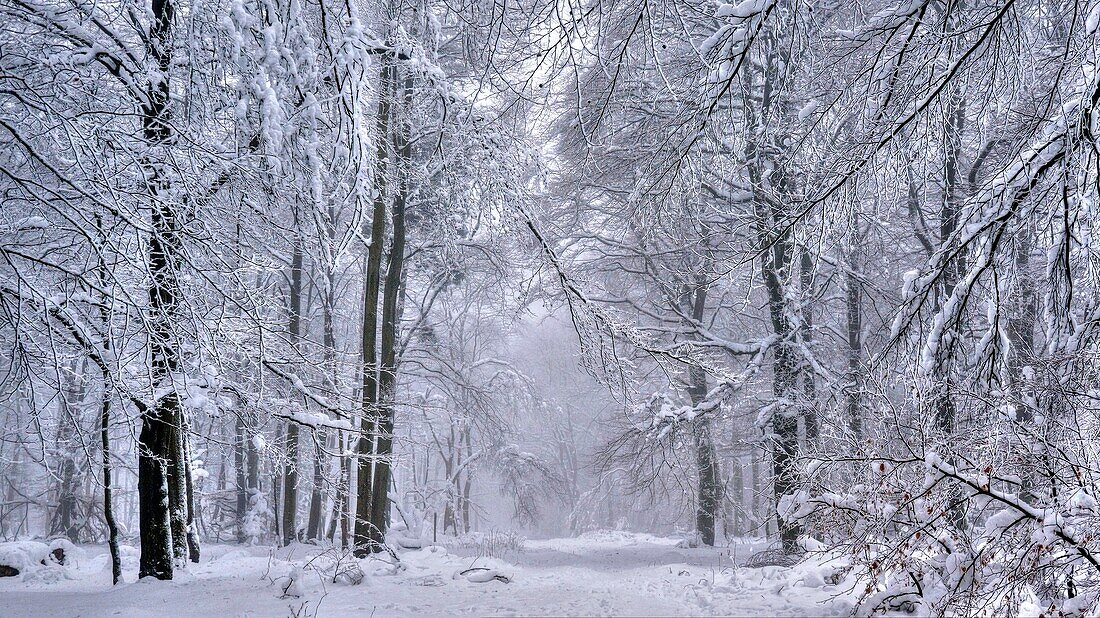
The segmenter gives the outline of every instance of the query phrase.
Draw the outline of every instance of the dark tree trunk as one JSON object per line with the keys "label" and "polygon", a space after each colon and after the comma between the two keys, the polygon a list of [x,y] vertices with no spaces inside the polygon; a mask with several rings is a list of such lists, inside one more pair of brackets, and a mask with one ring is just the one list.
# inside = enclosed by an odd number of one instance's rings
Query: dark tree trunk
{"label": "dark tree trunk", "polygon": [[361,557],[382,549],[376,543],[381,534],[374,529],[372,489],[386,493],[386,487],[372,488],[373,471],[374,440],[378,433],[378,378],[379,362],[377,345],[378,309],[385,229],[386,201],[387,194],[386,181],[389,166],[391,98],[394,87],[396,67],[393,61],[384,57],[381,67],[376,140],[377,148],[373,210],[369,237],[371,241],[365,266],[361,353],[362,375],[362,410],[361,433],[358,443],[356,513],[354,531],[355,554]]}
{"label": "dark tree trunk", "polygon": [[[940,239],[942,243],[952,236],[958,228],[962,205],[962,193],[960,167],[963,128],[965,121],[965,104],[960,94],[956,92],[951,95],[953,108],[946,128],[944,174],[944,196],[940,213]],[[934,404],[937,429],[948,436],[956,432],[957,410],[952,391],[953,385],[950,369],[946,362],[947,350],[940,350],[935,368]],[[940,300],[937,304],[937,310],[952,295],[965,269],[965,265],[961,256],[954,256],[945,264]],[[940,344],[949,348],[953,346],[958,333],[955,328],[949,328],[945,332]]]}
{"label": "dark tree trunk", "polygon": [[179,292],[176,271],[180,244],[177,214],[158,162],[166,158],[161,150],[171,142],[169,80],[171,61],[171,34],[174,11],[172,0],[152,0],[151,9],[152,22],[147,40],[149,53],[159,78],[151,83],[142,106],[143,132],[154,160],[146,163],[145,173],[152,214],[152,234],[149,240],[148,261],[151,278],[149,293],[150,326],[149,339],[154,391],[166,388],[170,392],[156,398],[152,406],[143,410],[138,449],[138,480],[140,539],[141,549],[139,575],[171,580],[174,570],[173,530],[170,519],[171,495],[168,472],[178,461],[177,440],[180,403],[170,382],[179,365],[178,351],[173,340]]}
{"label": "dark tree trunk", "polygon": [[[284,546],[297,540],[297,524],[296,520],[298,497],[299,426],[295,421],[289,421],[286,426],[285,441],[286,462],[284,467],[282,497],[283,501],[282,522],[282,542]],[[299,223],[296,209],[294,219],[294,235],[291,265],[291,277],[289,290],[288,329],[289,343],[293,349],[292,354],[297,355],[301,336],[302,283],[303,275],[303,252],[297,228]]]}
{"label": "dark tree trunk", "polygon": [[[710,417],[704,416],[695,420],[693,424],[693,433],[697,467],[698,483],[698,498],[696,518],[696,529],[704,546],[713,546],[715,541],[715,526],[718,510],[721,503],[721,484],[717,458],[713,442]],[[707,292],[705,278],[700,275],[685,295],[683,302],[694,324],[701,324],[705,314],[706,298]],[[703,402],[709,390],[706,371],[698,365],[691,365],[688,370],[689,374],[688,393],[693,405],[698,406]]]}
{"label": "dark tree trunk", "polygon": [[715,528],[716,516],[721,500],[721,489],[718,471],[718,464],[713,445],[709,418],[696,420],[693,429],[697,462],[699,490],[699,500],[697,510],[696,525],[702,544],[713,547],[715,540]]}
{"label": "dark tree trunk", "polygon": [[169,445],[170,453],[167,468],[167,476],[169,495],[170,524],[173,543],[173,555],[177,566],[185,566],[188,558],[188,524],[190,517],[188,495],[188,465],[184,440],[183,416],[185,412],[179,401],[178,396],[174,396],[175,402]]}
{"label": "dark tree trunk", "polygon": [[119,542],[119,531],[114,514],[113,503],[112,468],[110,458],[110,443],[109,432],[111,395],[108,386],[108,375],[103,375],[104,389],[101,400],[100,419],[100,433],[102,454],[103,506],[104,519],[108,530],[108,544],[111,557],[112,573],[112,582],[115,586],[121,581],[122,575]]}
{"label": "dark tree trunk", "polygon": [[[785,284],[790,275],[792,246],[785,212],[775,205],[768,207],[762,200],[757,202],[761,226],[760,235],[764,246],[762,271],[767,295],[772,331],[778,340],[773,349],[773,390],[776,402],[772,415],[770,440],[775,504],[784,496],[795,492],[799,485],[795,460],[798,436],[798,425],[796,413],[789,403],[797,398],[798,372],[799,364],[792,340],[793,335]],[[789,552],[794,552],[801,529],[797,523],[780,519],[777,523],[783,548]],[[782,230],[773,237],[771,230]]]}
{"label": "dark tree trunk", "polygon": [[[776,339],[772,352],[773,392],[776,400],[771,414],[770,433],[767,437],[772,462],[773,506],[777,505],[782,497],[796,491],[800,483],[795,457],[798,441],[798,418],[801,408],[796,403],[806,391],[799,392],[799,374],[802,367],[795,343],[796,334],[790,319],[797,309],[787,295],[787,287],[792,279],[793,251],[791,214],[788,210],[788,201],[793,194],[793,180],[775,158],[785,150],[783,128],[779,126],[768,144],[748,142],[745,152],[750,182],[756,195],[753,201],[761,261],[761,271],[766,292],[772,332]],[[769,124],[782,121],[791,116],[791,106],[783,90],[776,88],[773,81],[781,77],[789,63],[789,50],[770,39],[762,65],[759,107],[746,96],[746,108],[750,123],[758,126],[761,135],[768,135]],[[784,551],[794,552],[802,529],[798,523],[776,518],[780,538]],[[769,166],[774,168],[771,173],[764,173]],[[752,113],[754,109],[760,110],[758,116]]]}
{"label": "dark tree trunk", "polygon": [[864,237],[860,230],[860,223],[854,208],[848,219],[849,232],[851,236],[850,246],[846,253],[846,270],[844,276],[846,338],[847,347],[846,351],[847,363],[844,393],[848,425],[853,438],[857,443],[863,439],[862,398],[863,381],[862,368],[862,290],[859,275],[862,265],[861,254]]}
{"label": "dark tree trunk", "polygon": [[[965,99],[957,88],[947,96],[951,107],[944,142],[944,195],[940,213],[940,238],[941,244],[951,237],[958,229],[962,212],[963,191],[960,170],[962,135],[965,124]],[[945,329],[940,341],[932,374],[933,378],[932,397],[936,427],[942,439],[950,441],[958,429],[957,407],[954,395],[954,379],[950,360],[951,352],[961,334],[959,324],[954,324]],[[966,268],[962,255],[955,255],[946,262],[941,280],[941,293],[935,308],[940,309],[952,295]],[[966,528],[966,512],[960,488],[951,485],[948,500],[952,505],[949,516],[952,524],[958,529]],[[949,455],[948,464],[955,464],[954,457]]]}
{"label": "dark tree trunk", "polygon": [[311,541],[316,541],[321,537],[322,513],[324,500],[322,490],[324,482],[323,468],[324,464],[324,450],[328,432],[318,429],[314,437],[314,453],[312,483],[307,521],[306,538]]}
{"label": "dark tree trunk", "polygon": [[348,533],[348,515],[350,511],[349,494],[349,489],[351,469],[348,458],[343,454],[348,450],[349,441],[347,435],[341,434],[336,436],[335,444],[339,447],[341,455],[339,461],[339,476],[333,501],[331,518],[327,537],[333,541],[336,539],[337,527],[339,527],[341,547],[347,547],[349,542]]}
{"label": "dark tree trunk", "polygon": [[[247,469],[247,479],[248,505],[246,509],[246,514],[252,508],[254,503],[259,501],[262,495],[262,490],[259,477],[260,469],[260,462],[259,453],[254,440],[254,436],[249,438],[246,433],[245,440],[245,449]],[[246,428],[249,432],[253,431],[254,423],[246,423]],[[252,418],[250,415],[246,420]]]}
{"label": "dark tree trunk", "polygon": [[[393,163],[398,174],[397,189],[391,209],[392,239],[383,292],[378,409],[379,416],[376,434],[374,472],[372,483],[371,522],[372,540],[376,546],[384,542],[389,520],[388,490],[390,486],[394,422],[394,400],[396,384],[396,348],[399,325],[399,300],[403,282],[405,239],[405,208],[409,189],[408,168],[411,151],[408,123],[403,119],[393,141],[397,160]],[[408,75],[404,81],[403,95],[404,109],[408,108],[411,101],[412,78]]]}

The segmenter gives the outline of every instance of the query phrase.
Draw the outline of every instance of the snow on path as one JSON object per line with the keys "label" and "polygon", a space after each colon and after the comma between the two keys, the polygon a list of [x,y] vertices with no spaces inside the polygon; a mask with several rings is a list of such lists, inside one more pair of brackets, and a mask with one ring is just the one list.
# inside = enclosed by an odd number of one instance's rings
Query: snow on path
{"label": "snow on path", "polygon": [[[841,616],[851,611],[843,587],[825,584],[830,566],[735,568],[761,546],[744,543],[725,548],[677,548],[675,539],[620,532],[598,532],[577,538],[527,541],[522,551],[509,552],[501,559],[462,555],[436,547],[402,553],[405,569],[396,574],[370,573],[361,585],[334,584],[303,566],[317,550],[304,545],[275,551],[262,547],[207,546],[203,561],[172,582],[142,581],[111,588],[108,559],[102,547],[86,547],[89,557],[64,577],[0,578],[0,616],[130,616],[137,617],[196,616],[401,616],[414,615],[569,616],[686,615],[783,616]],[[474,566],[491,568],[512,578],[512,582],[473,583],[455,573]],[[280,598],[290,572],[299,573],[300,598]],[[127,582],[136,579],[136,561],[132,551],[123,558]],[[389,572],[373,560],[364,569]]]}

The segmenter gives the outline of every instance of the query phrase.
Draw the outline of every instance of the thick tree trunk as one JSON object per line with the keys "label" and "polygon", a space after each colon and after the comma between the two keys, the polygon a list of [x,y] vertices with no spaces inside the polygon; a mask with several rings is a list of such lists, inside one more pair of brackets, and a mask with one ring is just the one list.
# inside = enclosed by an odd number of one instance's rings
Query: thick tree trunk
{"label": "thick tree trunk", "polygon": [[[963,130],[965,125],[965,99],[956,87],[947,97],[951,105],[944,143],[944,195],[940,213],[940,239],[941,243],[952,237],[959,227],[963,201],[962,180],[960,169]],[[940,341],[932,374],[932,404],[934,409],[935,429],[939,434],[940,439],[950,443],[958,430],[957,407],[954,394],[954,377],[947,350],[954,346],[956,339],[962,335],[957,324],[946,329]],[[941,294],[936,303],[937,310],[950,298],[966,269],[964,259],[961,255],[956,255],[947,261],[941,281]],[[948,500],[952,505],[949,516],[952,524],[959,529],[967,528],[966,513],[961,489],[951,485]],[[949,455],[948,464],[955,464],[954,457]]]}
{"label": "thick tree trunk", "polygon": [[[372,511],[373,507],[372,490],[374,448],[374,440],[379,431],[377,419],[378,411],[378,378],[379,362],[377,345],[378,309],[385,228],[386,202],[386,181],[389,166],[391,99],[395,78],[396,67],[392,59],[384,59],[380,71],[380,85],[378,98],[377,143],[373,212],[369,234],[370,242],[365,266],[361,353],[362,375],[362,409],[361,434],[358,442],[356,515],[354,530],[355,554],[361,557],[382,549],[376,542],[380,535],[373,527]],[[378,491],[386,494],[386,487],[380,487]]]}
{"label": "thick tree trunk", "polygon": [[185,460],[186,452],[184,441],[183,416],[185,412],[179,401],[176,395],[173,411],[169,440],[170,454],[166,471],[169,491],[169,508],[170,524],[173,543],[173,555],[177,566],[185,567],[188,557],[188,524],[190,517],[188,495],[188,464]]}
{"label": "thick tree trunk", "polygon": [[[772,416],[770,437],[775,505],[786,495],[795,492],[799,485],[795,458],[798,438],[797,410],[792,408],[792,402],[797,399],[798,371],[799,365],[792,340],[793,335],[785,286],[791,272],[792,246],[784,212],[774,204],[769,208],[761,199],[757,204],[761,227],[760,232],[762,244],[767,248],[763,253],[762,273],[767,294],[772,331],[778,340],[773,349],[773,390],[776,401]],[[784,550],[794,552],[801,529],[797,523],[780,519],[778,523],[780,537]],[[777,236],[772,236],[772,230],[781,230]]]}
{"label": "thick tree trunk", "polygon": [[696,421],[693,428],[698,472],[699,495],[696,520],[696,527],[703,545],[713,546],[715,541],[715,527],[716,517],[721,500],[721,489],[718,471],[718,464],[713,445],[709,419],[704,418]]}
{"label": "thick tree trunk", "polygon": [[[749,180],[756,195],[753,200],[761,261],[761,272],[767,297],[772,333],[777,339],[772,349],[773,390],[775,401],[767,440],[772,461],[773,507],[785,496],[796,491],[800,483],[795,457],[798,441],[798,417],[802,407],[798,403],[806,391],[799,393],[800,364],[791,317],[797,310],[786,292],[793,275],[794,250],[788,201],[793,194],[793,182],[784,166],[774,158],[784,151],[784,128],[779,126],[766,144],[749,141],[745,150]],[[752,101],[746,100],[746,110],[761,135],[769,135],[769,124],[789,119],[793,111],[784,90],[776,88],[775,80],[780,78],[789,64],[789,50],[771,39],[760,72],[761,79],[759,108]],[[784,551],[794,552],[802,529],[798,523],[776,518],[780,538]],[[753,109],[759,109],[759,116],[752,116]]]}
{"label": "thick tree trunk", "polygon": [[[392,239],[383,292],[379,386],[379,416],[376,435],[374,471],[372,483],[373,490],[370,517],[373,544],[380,545],[384,542],[389,520],[388,490],[390,486],[394,423],[394,402],[396,383],[396,348],[399,325],[399,300],[403,283],[405,239],[405,210],[409,187],[409,161],[411,153],[408,124],[403,119],[393,141],[397,160],[393,163],[398,176],[397,189],[391,209]],[[404,81],[402,100],[407,110],[411,101],[412,78],[408,75]]]}
{"label": "thick tree trunk", "polygon": [[[694,421],[692,429],[696,456],[698,483],[698,498],[696,518],[696,529],[704,546],[713,546],[715,541],[715,526],[718,510],[721,503],[721,484],[717,458],[713,442],[710,418],[705,416]],[[688,311],[694,324],[700,324],[704,318],[707,292],[705,278],[700,276],[685,294],[683,301],[684,309]],[[693,405],[697,406],[703,402],[709,390],[706,371],[698,365],[691,365],[689,369],[688,393]]]}
{"label": "thick tree trunk", "polygon": [[[179,454],[173,447],[177,440],[180,405],[171,380],[179,365],[178,351],[173,340],[179,289],[176,275],[179,247],[179,222],[163,173],[155,161],[146,165],[145,172],[152,213],[152,234],[149,240],[148,261],[151,278],[149,293],[150,328],[150,353],[154,391],[168,388],[168,393],[157,397],[152,406],[143,410],[138,449],[138,482],[140,538],[141,549],[139,577],[173,578],[173,538],[170,514],[169,468],[177,463]],[[148,38],[148,50],[155,63],[154,67],[159,79],[152,81],[142,106],[144,136],[155,160],[163,160],[165,154],[159,151],[171,141],[169,117],[169,80],[171,60],[170,38],[174,11],[172,0],[152,0],[151,9],[152,22]]]}

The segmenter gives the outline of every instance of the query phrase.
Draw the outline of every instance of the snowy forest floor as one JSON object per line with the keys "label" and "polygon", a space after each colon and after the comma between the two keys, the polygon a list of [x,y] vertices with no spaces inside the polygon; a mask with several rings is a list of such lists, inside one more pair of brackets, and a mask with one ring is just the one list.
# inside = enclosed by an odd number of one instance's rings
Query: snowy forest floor
{"label": "snowy forest floor", "polygon": [[[478,549],[434,546],[399,553],[403,567],[398,570],[378,559],[359,562],[366,576],[360,584],[333,583],[332,563],[313,546],[299,545],[276,549],[258,546],[206,545],[202,561],[174,581],[136,581],[136,552],[124,547],[125,584],[111,588],[109,560],[104,546],[84,546],[79,562],[69,567],[47,567],[25,576],[0,579],[0,614],[7,616],[246,616],[547,615],[720,615],[749,616],[833,616],[847,614],[851,608],[849,582],[831,585],[838,566],[816,558],[797,566],[748,568],[740,565],[764,545],[746,541],[719,548],[681,548],[675,539],[623,532],[597,532],[570,539],[529,540],[498,558],[476,555]],[[484,567],[511,580],[477,583],[459,574],[472,567]],[[285,588],[299,596],[284,596]]]}

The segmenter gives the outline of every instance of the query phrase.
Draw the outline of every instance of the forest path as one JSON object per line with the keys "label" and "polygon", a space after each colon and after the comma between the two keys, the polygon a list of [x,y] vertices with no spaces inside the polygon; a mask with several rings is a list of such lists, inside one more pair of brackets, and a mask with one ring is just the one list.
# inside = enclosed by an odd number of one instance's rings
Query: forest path
{"label": "forest path", "polygon": [[[732,615],[741,616],[829,616],[846,614],[850,607],[839,587],[822,585],[820,567],[735,568],[761,545],[747,542],[720,548],[678,548],[674,539],[622,532],[598,532],[575,538],[526,541],[522,550],[507,552],[500,558],[478,557],[472,549],[446,551],[440,548],[403,552],[404,569],[395,575],[378,563],[367,563],[368,578],[359,585],[334,584],[304,566],[317,550],[302,545],[273,551],[266,547],[207,546],[203,562],[172,582],[141,581],[110,588],[108,559],[101,546],[86,547],[88,555],[79,569],[70,569],[64,576],[39,574],[27,581],[0,580],[0,616],[286,616],[290,615],[343,616],[471,615],[508,616]],[[458,573],[472,567],[488,567],[511,578],[511,583],[468,581]],[[290,572],[298,572],[298,597],[280,598]],[[125,562],[127,581],[135,580],[133,555]]]}

